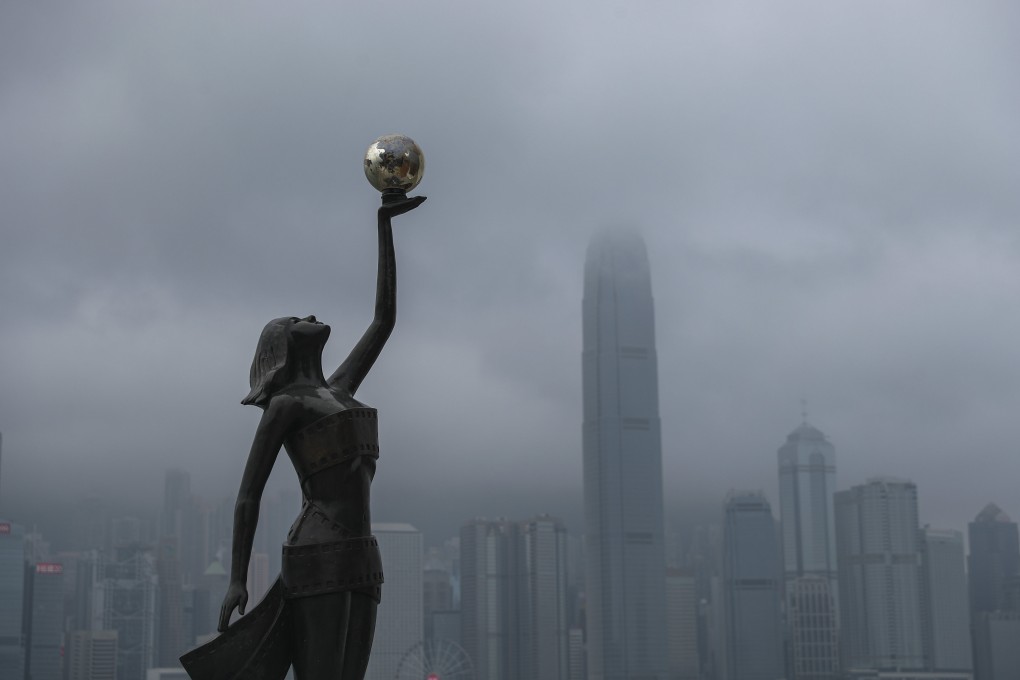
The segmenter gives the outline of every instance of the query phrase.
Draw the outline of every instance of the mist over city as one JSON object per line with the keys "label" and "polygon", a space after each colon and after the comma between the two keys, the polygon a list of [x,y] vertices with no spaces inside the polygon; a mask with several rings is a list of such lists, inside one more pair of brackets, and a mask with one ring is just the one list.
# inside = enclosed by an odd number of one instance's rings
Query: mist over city
{"label": "mist over city", "polygon": [[[93,509],[154,549],[165,532],[168,479],[185,477],[196,508],[225,515],[222,566],[229,571],[230,516],[262,410],[242,405],[260,332],[271,318],[313,315],[332,328],[322,359],[327,377],[345,359],[374,317],[378,194],[363,177],[364,149],[383,133],[409,134],[425,152],[424,205],[393,220],[398,285],[396,327],[356,397],[379,412],[379,461],[372,489],[371,521],[417,528],[426,559],[438,560],[471,521],[553,517],[578,556],[586,529],[583,361],[586,264],[602,242],[640,242],[653,302],[648,327],[660,432],[663,551],[686,570],[693,550],[723,550],[724,508],[735,498],[764,499],[780,522],[779,450],[799,427],[817,428],[831,448],[833,494],[880,478],[915,488],[917,525],[962,532],[989,503],[1020,518],[1020,419],[1020,191],[1020,9],[1012,4],[850,3],[414,3],[6,3],[0,9],[0,521],[19,524],[53,555],[84,549],[81,516]],[[298,476],[280,455],[262,497],[293,517],[300,507]],[[261,523],[258,544],[277,551],[289,524]]]}

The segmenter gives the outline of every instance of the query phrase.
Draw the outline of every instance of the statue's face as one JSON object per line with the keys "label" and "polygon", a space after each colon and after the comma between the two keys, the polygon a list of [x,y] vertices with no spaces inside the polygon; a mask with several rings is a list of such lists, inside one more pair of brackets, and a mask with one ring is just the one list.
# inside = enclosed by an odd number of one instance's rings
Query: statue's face
{"label": "statue's face", "polygon": [[305,344],[311,341],[320,344],[324,344],[329,335],[330,327],[317,320],[313,314],[303,318],[291,317],[287,328],[288,335],[300,344]]}

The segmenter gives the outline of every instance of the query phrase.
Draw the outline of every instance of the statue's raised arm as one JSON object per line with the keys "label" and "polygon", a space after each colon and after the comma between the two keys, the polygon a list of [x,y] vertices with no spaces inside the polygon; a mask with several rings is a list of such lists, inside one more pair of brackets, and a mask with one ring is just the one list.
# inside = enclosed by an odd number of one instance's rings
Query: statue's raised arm
{"label": "statue's raised arm", "polygon": [[391,218],[412,210],[427,199],[420,197],[397,197],[396,201],[384,203],[378,210],[378,243],[379,255],[375,312],[373,320],[357,344],[342,364],[327,380],[331,388],[353,396],[379,355],[395,324],[396,308],[396,271]]}

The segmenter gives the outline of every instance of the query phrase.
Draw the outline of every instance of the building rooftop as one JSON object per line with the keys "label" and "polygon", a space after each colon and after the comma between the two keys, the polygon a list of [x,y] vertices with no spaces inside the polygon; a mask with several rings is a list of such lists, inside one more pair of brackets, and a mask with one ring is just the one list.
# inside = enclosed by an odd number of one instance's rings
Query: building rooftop
{"label": "building rooftop", "polygon": [[975,521],[980,522],[994,522],[1009,523],[1012,521],[1010,517],[994,503],[990,503],[976,516]]}

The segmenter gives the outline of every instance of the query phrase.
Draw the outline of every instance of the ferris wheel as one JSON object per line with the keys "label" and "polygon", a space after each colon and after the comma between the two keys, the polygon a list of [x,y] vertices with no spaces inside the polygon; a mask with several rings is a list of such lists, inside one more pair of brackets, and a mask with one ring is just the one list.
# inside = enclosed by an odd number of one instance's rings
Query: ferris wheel
{"label": "ferris wheel", "polygon": [[454,642],[446,639],[440,639],[419,642],[406,652],[400,661],[394,680],[474,680],[474,670],[470,659],[464,649]]}

